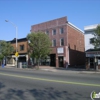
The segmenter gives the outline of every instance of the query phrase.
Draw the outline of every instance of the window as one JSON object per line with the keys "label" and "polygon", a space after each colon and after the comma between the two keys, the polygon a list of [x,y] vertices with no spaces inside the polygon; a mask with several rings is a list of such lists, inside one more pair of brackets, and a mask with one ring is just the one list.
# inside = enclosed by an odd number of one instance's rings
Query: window
{"label": "window", "polygon": [[62,28],[60,28],[60,34],[63,34],[64,33],[64,29]]}
{"label": "window", "polygon": [[61,38],[60,41],[60,46],[64,46],[64,38]]}
{"label": "window", "polygon": [[24,50],[24,45],[20,45],[20,51]]}
{"label": "window", "polygon": [[52,32],[53,35],[56,35],[56,29],[53,29]]}
{"label": "window", "polygon": [[52,46],[55,47],[56,45],[56,40],[54,40],[56,39],[52,40]]}
{"label": "window", "polygon": [[49,31],[48,30],[45,32],[48,36],[49,35]]}
{"label": "window", "polygon": [[90,38],[90,44],[95,43],[95,38]]}

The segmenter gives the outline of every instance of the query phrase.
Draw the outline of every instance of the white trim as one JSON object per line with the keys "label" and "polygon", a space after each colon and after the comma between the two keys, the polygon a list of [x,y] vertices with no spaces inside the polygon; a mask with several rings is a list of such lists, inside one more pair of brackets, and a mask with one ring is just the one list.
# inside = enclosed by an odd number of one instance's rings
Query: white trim
{"label": "white trim", "polygon": [[73,28],[77,30],[83,34],[84,34],[84,31],[83,31],[74,25],[72,23],[68,22],[68,25],[72,26]]}
{"label": "white trim", "polygon": [[[59,29],[59,33],[62,34],[64,34],[64,27],[60,27]],[[61,29],[63,29],[63,33],[61,33]]]}
{"label": "white trim", "polygon": [[[52,30],[52,35],[56,35],[57,34],[57,30],[55,28],[53,29]],[[54,32],[55,29],[55,33]]]}
{"label": "white trim", "polygon": [[55,40],[56,43],[56,39],[54,39],[53,38],[52,43],[52,47],[57,47],[55,46],[54,45],[54,40]]}
{"label": "white trim", "polygon": [[85,26],[84,29],[84,31],[95,30],[99,24],[95,24],[93,25]]}

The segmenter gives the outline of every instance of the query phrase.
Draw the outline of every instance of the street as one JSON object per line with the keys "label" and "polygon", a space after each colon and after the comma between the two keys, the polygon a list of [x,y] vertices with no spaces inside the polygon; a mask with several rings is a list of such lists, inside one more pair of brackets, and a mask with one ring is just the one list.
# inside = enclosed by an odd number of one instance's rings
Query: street
{"label": "street", "polygon": [[94,92],[99,93],[100,91],[100,74],[95,74],[73,73],[68,73],[67,71],[63,73],[63,71],[59,72],[53,72],[38,70],[24,70],[20,69],[4,68],[0,68],[0,100],[91,100],[90,95],[92,91],[96,91]]}

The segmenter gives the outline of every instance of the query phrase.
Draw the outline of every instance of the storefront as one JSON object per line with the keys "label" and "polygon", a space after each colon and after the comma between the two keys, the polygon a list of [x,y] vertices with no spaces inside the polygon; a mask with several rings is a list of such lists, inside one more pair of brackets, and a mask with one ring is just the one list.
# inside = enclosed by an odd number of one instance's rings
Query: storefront
{"label": "storefront", "polygon": [[87,70],[92,69],[96,70],[100,69],[100,51],[99,50],[95,50],[91,49],[92,50],[87,50],[86,53],[86,68]]}
{"label": "storefront", "polygon": [[[11,56],[6,57],[6,66],[16,66],[16,56],[15,55],[11,55]],[[18,56],[18,63],[21,63],[19,62],[23,63],[27,63],[28,65],[28,55],[26,54],[22,55],[22,54]]]}

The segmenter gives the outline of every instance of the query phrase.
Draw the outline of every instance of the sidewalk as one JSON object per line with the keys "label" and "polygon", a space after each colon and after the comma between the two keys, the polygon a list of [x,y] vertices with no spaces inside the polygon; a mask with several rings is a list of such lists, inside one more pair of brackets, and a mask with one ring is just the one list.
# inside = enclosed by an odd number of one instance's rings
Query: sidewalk
{"label": "sidewalk", "polygon": [[[39,70],[47,71],[52,72],[58,72],[71,73],[84,73],[95,74],[97,74],[95,73],[100,74],[100,69],[97,71],[91,69],[91,70],[82,69],[76,68],[66,68],[68,69],[64,68],[59,68],[48,66],[39,66]],[[35,66],[34,68],[22,68],[21,69],[26,70],[36,70]],[[15,68],[16,69],[16,68],[12,66],[6,66],[3,68]],[[17,69],[20,69],[21,68],[18,68]]]}
{"label": "sidewalk", "polygon": [[96,73],[100,74],[100,69],[97,71],[92,69],[90,70],[83,69],[75,68],[59,68],[47,66],[40,66],[40,70],[50,71],[57,72],[63,72],[76,73],[90,73],[91,74]]}

